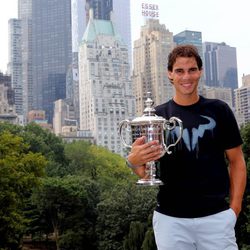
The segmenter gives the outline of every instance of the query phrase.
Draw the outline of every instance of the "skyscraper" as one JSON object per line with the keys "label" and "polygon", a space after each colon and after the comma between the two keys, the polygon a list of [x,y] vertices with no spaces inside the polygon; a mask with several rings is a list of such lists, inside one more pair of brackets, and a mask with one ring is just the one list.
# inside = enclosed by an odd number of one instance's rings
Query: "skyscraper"
{"label": "skyscraper", "polygon": [[[189,44],[194,45],[197,49],[199,54],[203,61],[203,48],[202,37],[202,33],[198,31],[185,30],[175,35],[174,36],[174,42],[178,45],[182,45]],[[205,83],[204,81],[204,77],[202,76],[200,80],[200,82],[198,88],[199,93],[202,93]]]}
{"label": "skyscraper", "polygon": [[89,22],[79,49],[79,76],[80,130],[89,130],[94,136],[97,145],[101,145],[114,152],[125,155],[124,147],[122,147],[120,138],[118,134],[119,122],[124,119],[132,119],[135,114],[135,101],[133,96],[130,75],[130,69],[128,61],[128,48],[114,28],[112,21],[95,19],[90,15]]}
{"label": "skyscraper", "polygon": [[191,44],[195,46],[198,50],[200,56],[203,57],[202,39],[202,33],[198,31],[195,31],[185,30],[175,35],[174,36],[174,41],[177,45],[186,44]]}
{"label": "skyscraper", "polygon": [[224,43],[204,42],[204,74],[206,85],[210,86],[221,87],[227,87],[233,89],[238,88],[238,78],[237,67],[236,48],[230,46]]}
{"label": "skyscraper", "polygon": [[71,4],[72,12],[72,49],[73,53],[76,52],[78,52],[80,42],[81,42],[87,23],[85,12],[86,12],[85,8],[85,4],[86,0],[72,0]]}
{"label": "skyscraper", "polygon": [[103,20],[113,20],[113,25],[122,38],[126,44],[128,48],[129,55],[129,64],[131,67],[131,59],[132,55],[131,48],[131,41],[130,8],[130,1],[124,0],[72,0],[72,41],[73,59],[72,70],[73,74],[72,89],[75,90],[72,101],[75,107],[76,118],[79,122],[79,101],[77,98],[79,95],[76,90],[78,89],[78,72],[78,54],[79,46],[81,42],[89,20],[89,14],[91,8],[93,12],[94,19]]}
{"label": "skyscraper", "polygon": [[32,62],[31,58],[32,44],[31,28],[32,0],[18,0],[18,19],[9,19],[9,52],[8,71],[12,78],[12,84],[15,94],[15,104],[20,123],[25,123],[28,111],[28,110],[32,109],[33,94],[32,91],[33,88],[32,83]]}
{"label": "skyscraper", "polygon": [[174,47],[173,37],[173,33],[166,29],[165,25],[159,23],[159,20],[155,19],[147,19],[145,25],[141,29],[141,37],[134,42],[133,65],[134,63],[133,78],[133,92],[136,98],[136,111],[137,115],[141,115],[145,107],[145,101],[147,96],[147,92],[152,92],[152,98],[156,105],[162,104],[171,98],[173,94],[173,88],[167,77],[167,58],[169,53]]}
{"label": "skyscraper", "polygon": [[94,19],[106,20],[110,20],[111,10],[112,12],[113,6],[113,1],[115,0],[86,0],[85,11],[86,9],[86,20],[88,24],[89,18],[89,10],[92,9],[93,9],[93,15]]}
{"label": "skyscraper", "polygon": [[29,110],[33,109],[33,90],[32,67],[32,0],[18,0],[18,19],[20,20],[21,24],[21,61],[22,74],[21,75],[22,80],[23,96],[23,111],[24,123],[26,122],[26,118]]}
{"label": "skyscraper", "polygon": [[89,13],[91,8],[93,12],[94,19],[103,20],[108,20],[112,19],[113,25],[122,38],[126,44],[128,49],[129,63],[131,68],[131,59],[132,55],[131,44],[130,6],[130,1],[124,0],[72,0],[72,42],[73,58],[72,71],[73,75],[72,88],[74,90],[74,94],[72,100],[74,104],[75,108],[76,118],[79,122],[79,99],[78,101],[79,92],[77,95],[78,85],[79,85],[78,80],[78,56],[79,46],[81,42],[89,20]]}
{"label": "skyscraper", "polygon": [[[18,0],[18,20],[20,23],[20,41],[18,49],[20,55],[18,59],[17,53],[13,54],[15,47],[11,45],[12,55],[15,55],[15,62],[20,61],[21,74],[19,76],[21,80],[20,88],[22,88],[22,112],[19,104],[18,109],[26,118],[29,111],[33,109],[44,110],[46,113],[46,117],[51,123],[53,115],[53,102],[66,96],[66,75],[68,68],[72,61],[71,17],[71,0],[64,0],[60,1],[54,0]],[[14,74],[13,61],[10,56],[9,70]],[[15,27],[13,22],[11,30]]]}
{"label": "skyscraper", "polygon": [[10,19],[9,22],[9,57],[8,70],[8,74],[11,75],[11,86],[14,92],[14,99],[15,103],[16,111],[19,116],[23,116],[23,93],[22,74],[22,70],[21,39],[21,21],[18,19]]}
{"label": "skyscraper", "polygon": [[33,108],[38,109],[45,110],[47,119],[51,124],[53,116],[53,102],[59,99],[64,99],[66,96],[66,76],[68,68],[72,60],[72,50],[71,27],[71,0],[63,0],[59,1],[55,0],[36,0],[32,2],[32,59],[33,93]]}
{"label": "skyscraper", "polygon": [[107,20],[112,20],[115,27],[128,47],[129,53],[129,62],[131,63],[132,52],[131,47],[131,26],[130,5],[130,1],[124,0],[72,0],[72,26],[73,52],[77,52],[89,19],[89,11],[92,7],[93,11],[94,19]]}

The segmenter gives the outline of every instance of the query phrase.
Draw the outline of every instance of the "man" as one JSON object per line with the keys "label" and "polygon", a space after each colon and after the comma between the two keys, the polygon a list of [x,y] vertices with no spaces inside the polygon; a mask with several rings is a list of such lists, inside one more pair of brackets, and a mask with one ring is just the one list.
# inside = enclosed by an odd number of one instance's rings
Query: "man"
{"label": "man", "polygon": [[[202,61],[196,48],[191,45],[182,45],[176,47],[168,56],[168,76],[175,89],[175,94],[172,100],[156,107],[156,114],[168,119],[174,115],[183,121],[183,137],[173,150],[172,154],[166,154],[161,158],[161,146],[155,141],[144,143],[144,137],[138,138],[133,144],[127,159],[128,164],[139,177],[146,178],[145,169],[145,162],[160,160],[160,177],[164,184],[160,186],[157,198],[158,203],[153,218],[153,224],[156,242],[158,250],[234,250],[238,249],[236,242],[234,227],[238,216],[241,210],[242,199],[246,183],[246,167],[241,147],[242,141],[236,121],[232,112],[226,103],[215,99],[207,99],[198,95],[198,85],[202,72]],[[173,131],[170,137],[177,136],[177,132]]]}

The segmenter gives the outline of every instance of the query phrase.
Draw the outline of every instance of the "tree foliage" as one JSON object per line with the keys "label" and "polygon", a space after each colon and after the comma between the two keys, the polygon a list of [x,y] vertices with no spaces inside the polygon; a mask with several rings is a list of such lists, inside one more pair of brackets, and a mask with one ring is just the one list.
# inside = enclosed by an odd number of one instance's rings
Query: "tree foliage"
{"label": "tree foliage", "polygon": [[241,129],[241,133],[243,141],[243,150],[246,161],[249,163],[250,159],[250,123],[249,123]]}
{"label": "tree foliage", "polygon": [[154,236],[153,228],[151,227],[149,227],[145,235],[145,237],[142,245],[141,250],[157,250],[157,249]]}
{"label": "tree foliage", "polygon": [[247,185],[244,197],[243,202],[242,210],[236,224],[236,234],[239,247],[243,249],[247,249],[247,246],[250,246],[250,123],[249,123],[241,129],[241,133],[243,141],[243,146],[242,144],[243,151],[247,166]]}
{"label": "tree foliage", "polygon": [[47,130],[34,123],[30,123],[24,127],[23,132],[22,130],[22,135],[26,143],[28,143],[32,152],[39,152],[46,157],[48,163],[46,169],[47,175],[52,176],[59,176],[57,175],[63,176],[65,173],[65,168],[69,165],[65,155],[64,148],[64,144],[61,138]]}
{"label": "tree foliage", "polygon": [[94,180],[97,180],[103,183],[104,185],[113,187],[113,183],[119,181],[125,180],[131,175],[131,171],[125,166],[125,162],[123,158],[119,155],[115,154],[111,152],[105,148],[89,144],[88,142],[81,141],[77,141],[70,144],[65,144],[65,153],[70,162],[69,165],[69,170],[71,174],[82,175],[88,176]]}
{"label": "tree foliage", "polygon": [[28,221],[25,217],[23,209],[24,209],[34,187],[39,186],[39,177],[43,176],[46,163],[45,158],[39,153],[30,152],[27,144],[25,144],[22,138],[14,135],[7,131],[3,131],[0,135],[0,195],[0,247],[14,248],[19,245],[21,237],[25,231],[25,227]]}
{"label": "tree foliage", "polygon": [[[98,205],[98,210],[97,233],[99,241],[99,249],[106,250],[115,250],[123,249],[123,242],[129,234],[130,226],[132,222],[137,223],[141,223],[145,228],[148,224],[147,218],[153,211],[155,207],[156,203],[155,199],[157,190],[153,188],[148,188],[138,187],[133,183],[129,181],[126,183],[118,184],[111,190],[107,193],[105,192],[102,197],[103,198]],[[132,240],[129,237],[128,241]],[[134,229],[133,223],[132,228]],[[129,243],[124,243],[126,245]]]}
{"label": "tree foliage", "polygon": [[33,203],[35,206],[38,214],[40,214],[40,220],[46,220],[50,226],[56,242],[57,244],[57,249],[63,248],[64,249],[81,249],[82,246],[88,246],[88,249],[92,250],[96,243],[94,230],[96,218],[96,205],[99,200],[99,189],[98,184],[86,178],[73,176],[68,176],[63,178],[57,177],[44,178],[42,185],[33,195]]}
{"label": "tree foliage", "polygon": [[[33,241],[38,240],[57,240],[57,249],[70,250],[86,249],[91,250],[156,250],[152,222],[152,216],[156,203],[156,196],[158,189],[153,187],[138,187],[135,183],[137,178],[125,165],[125,160],[120,156],[111,152],[104,148],[81,141],[77,141],[70,143],[64,143],[62,139],[33,123],[23,127],[0,122],[0,249],[18,249],[21,237],[25,233],[32,236]],[[243,149],[248,168],[248,185],[243,204],[243,209],[238,219],[236,227],[236,233],[240,249],[249,249],[250,229],[249,219],[250,213],[249,181],[250,159],[250,124],[241,129],[243,143]]]}
{"label": "tree foliage", "polygon": [[125,239],[123,243],[123,249],[126,250],[136,250],[141,248],[144,239],[145,233],[145,223],[144,223],[137,221],[132,221],[130,224],[129,232]]}
{"label": "tree foliage", "polygon": [[39,153],[43,155],[47,160],[46,171],[47,175],[52,176],[59,176],[57,175],[63,176],[66,170],[64,169],[68,166],[68,162],[65,156],[64,148],[64,144],[61,138],[52,133],[48,129],[44,129],[40,126],[34,123],[30,123],[25,126],[20,126],[7,123],[0,123],[0,131],[8,131],[12,134],[18,136],[22,138],[24,143],[29,146],[29,150],[34,153]]}

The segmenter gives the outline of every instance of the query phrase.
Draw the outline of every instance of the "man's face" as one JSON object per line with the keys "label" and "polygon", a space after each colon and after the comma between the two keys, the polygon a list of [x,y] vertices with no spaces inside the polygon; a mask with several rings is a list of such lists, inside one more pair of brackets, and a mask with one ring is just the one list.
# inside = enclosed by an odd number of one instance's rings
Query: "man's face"
{"label": "man's face", "polygon": [[197,91],[199,80],[202,74],[202,70],[199,70],[197,63],[194,57],[178,57],[175,63],[174,63],[172,72],[168,70],[168,76],[171,80],[175,88],[177,97],[184,97],[184,98],[188,97],[188,96],[192,98],[192,97],[197,96]]}

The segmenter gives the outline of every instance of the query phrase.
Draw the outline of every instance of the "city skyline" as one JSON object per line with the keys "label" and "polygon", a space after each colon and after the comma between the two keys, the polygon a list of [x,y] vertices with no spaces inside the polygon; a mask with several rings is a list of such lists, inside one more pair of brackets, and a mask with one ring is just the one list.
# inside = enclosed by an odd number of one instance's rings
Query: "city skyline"
{"label": "city skyline", "polygon": [[[143,18],[141,14],[141,4],[146,3],[157,4],[159,7],[159,18],[161,24],[165,24],[167,29],[175,34],[185,30],[202,31],[202,42],[225,42],[228,46],[236,47],[237,53],[237,59],[239,86],[241,86],[241,78],[243,74],[250,74],[250,68],[248,65],[248,59],[250,56],[250,35],[246,36],[247,22],[243,22],[244,18],[236,18],[239,16],[247,16],[248,8],[247,9],[248,4],[247,0],[240,0],[235,4],[229,3],[225,0],[218,1],[212,0],[201,6],[199,0],[191,0],[187,2],[176,1],[156,0],[146,1],[140,0],[139,1],[131,0],[131,14],[132,36],[132,42],[139,37],[141,24],[143,26]],[[18,0],[8,0],[0,10],[0,25],[2,33],[2,38],[0,42],[0,70],[4,73],[6,72],[8,60],[8,20],[17,17],[17,10]]]}

